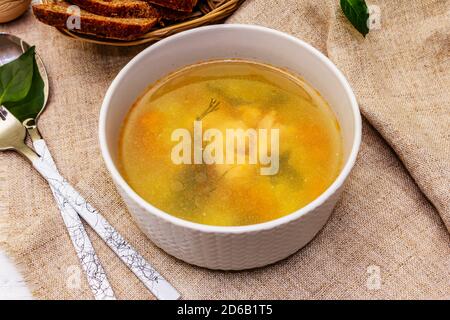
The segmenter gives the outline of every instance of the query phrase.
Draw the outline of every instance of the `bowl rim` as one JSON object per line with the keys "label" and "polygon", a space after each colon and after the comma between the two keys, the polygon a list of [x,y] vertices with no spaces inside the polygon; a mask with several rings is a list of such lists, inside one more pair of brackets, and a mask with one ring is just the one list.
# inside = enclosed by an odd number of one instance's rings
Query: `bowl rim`
{"label": "bowl rim", "polygon": [[[207,233],[218,233],[225,234],[248,233],[272,229],[296,220],[320,206],[342,186],[355,163],[361,142],[362,130],[362,121],[357,101],[349,83],[342,73],[326,56],[309,44],[295,37],[280,31],[261,26],[244,24],[225,24],[221,25],[205,26],[182,32],[164,39],[159,42],[148,47],[138,54],[125,65],[113,80],[106,93],[100,110],[99,123],[99,142],[101,153],[107,168],[115,183],[119,185],[133,201],[149,213],[177,226]],[[106,120],[112,95],[119,83],[132,66],[139,64],[144,57],[160,46],[168,42],[172,42],[189,35],[205,32],[213,32],[222,29],[247,30],[268,33],[276,37],[281,37],[295,42],[306,50],[315,55],[338,79],[350,100],[354,126],[354,137],[351,150],[348,158],[334,182],[317,198],[305,206],[285,216],[262,223],[242,226],[212,226],[189,221],[173,216],[154,206],[138,195],[128,184],[122,176],[113,161],[109,151],[106,136]]]}

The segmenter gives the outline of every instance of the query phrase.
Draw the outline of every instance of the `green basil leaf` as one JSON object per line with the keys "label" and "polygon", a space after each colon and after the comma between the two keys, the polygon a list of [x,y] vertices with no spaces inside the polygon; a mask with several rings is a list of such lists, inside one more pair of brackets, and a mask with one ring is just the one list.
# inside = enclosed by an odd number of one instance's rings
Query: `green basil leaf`
{"label": "green basil leaf", "polygon": [[36,119],[38,115],[43,108],[45,99],[44,94],[44,82],[41,76],[35,59],[33,59],[33,73],[31,86],[29,91],[25,98],[19,101],[15,102],[5,102],[4,105],[21,123],[28,119]]}
{"label": "green basil leaf", "polygon": [[365,0],[340,0],[340,4],[343,11],[345,15],[355,28],[365,37],[369,33],[369,29],[367,23],[369,16],[368,9]]}
{"label": "green basil leaf", "polygon": [[6,102],[18,102],[26,97],[30,89],[33,76],[33,65],[35,52],[35,48],[32,47],[19,57],[19,58],[0,67],[0,104],[4,104]]}

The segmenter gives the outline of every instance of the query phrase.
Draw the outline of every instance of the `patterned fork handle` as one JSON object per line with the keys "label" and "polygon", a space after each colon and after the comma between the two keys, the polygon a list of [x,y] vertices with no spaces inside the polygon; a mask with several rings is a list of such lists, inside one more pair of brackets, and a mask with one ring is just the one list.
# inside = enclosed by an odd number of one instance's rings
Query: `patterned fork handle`
{"label": "patterned fork handle", "polygon": [[54,191],[64,198],[67,203],[74,208],[79,215],[85,220],[128,267],[159,300],[176,300],[180,298],[179,293],[122,237],[106,220],[103,216],[84,199],[60,174],[41,157],[33,162],[33,165],[48,182]]}
{"label": "patterned fork handle", "polygon": [[[114,293],[103,268],[97,256],[80,218],[77,213],[61,194],[57,192],[50,184],[52,192],[60,210],[61,215],[66,226],[71,240],[83,269],[87,276],[88,283],[93,293],[96,300],[115,300]],[[56,166],[44,140],[40,139],[32,142],[35,150],[50,167],[57,171]]]}

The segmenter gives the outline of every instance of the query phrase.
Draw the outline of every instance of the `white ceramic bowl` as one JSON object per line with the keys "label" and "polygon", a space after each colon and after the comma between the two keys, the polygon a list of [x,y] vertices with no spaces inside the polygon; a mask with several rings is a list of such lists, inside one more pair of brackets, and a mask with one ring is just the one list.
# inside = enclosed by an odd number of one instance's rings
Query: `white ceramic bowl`
{"label": "white ceramic bowl", "polygon": [[[356,99],[346,79],[331,61],[316,49],[297,38],[275,30],[251,25],[217,25],[198,28],[169,37],[146,49],[129,62],[116,77],[107,91],[101,110],[99,124],[99,131],[101,151],[108,169],[130,212],[141,229],[155,244],[170,254],[189,263],[213,269],[238,270],[264,266],[282,259],[294,253],[308,243],[324,225],[332,212],[341,192],[343,184],[347,178],[355,161],[361,140],[361,119]],[[165,213],[144,200],[130,188],[117,169],[117,151],[119,131],[125,116],[133,103],[151,83],[184,66],[202,61],[222,58],[237,58],[255,60],[288,69],[300,75],[316,88],[329,103],[336,115],[341,126],[344,142],[345,163],[340,174],[333,184],[320,196],[308,205],[293,213],[275,220],[255,225],[232,227],[207,226],[183,220]]]}

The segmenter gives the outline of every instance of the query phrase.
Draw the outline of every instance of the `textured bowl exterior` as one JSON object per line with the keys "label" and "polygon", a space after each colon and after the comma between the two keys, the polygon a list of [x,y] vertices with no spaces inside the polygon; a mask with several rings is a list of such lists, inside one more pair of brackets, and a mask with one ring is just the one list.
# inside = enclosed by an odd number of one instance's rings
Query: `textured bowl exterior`
{"label": "textured bowl exterior", "polygon": [[123,198],[130,212],[140,229],[159,247],[175,257],[191,264],[211,269],[228,270],[241,270],[265,266],[285,258],[294,253],[310,242],[325,224],[330,216],[335,205],[341,193],[341,187],[322,204],[298,219],[290,221],[270,229],[238,233],[205,232],[174,224],[150,213],[129,197],[127,193],[116,183],[117,189]]}
{"label": "textured bowl exterior", "polygon": [[[170,254],[186,262],[211,269],[232,270],[241,270],[264,266],[283,259],[297,251],[311,241],[328,219],[342,191],[342,187],[354,164],[361,140],[361,119],[356,99],[347,80],[331,61],[318,51],[303,41],[276,30],[250,25],[222,25],[197,28],[181,33],[163,40],[143,51],[125,66],[114,80],[105,96],[99,118],[99,132],[100,146],[105,163],[119,192],[140,229],[158,246]],[[117,168],[117,145],[119,129],[131,105],[149,84],[182,67],[201,61],[232,58],[254,60],[285,68],[300,75],[318,90],[330,104],[338,119],[343,137],[345,162],[339,175],[330,187],[311,203],[291,214],[265,223],[247,226],[225,227],[201,225],[172,216],[157,208],[139,196],[126,182]]]}

